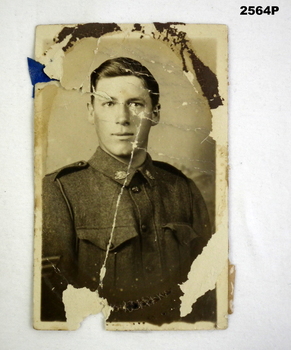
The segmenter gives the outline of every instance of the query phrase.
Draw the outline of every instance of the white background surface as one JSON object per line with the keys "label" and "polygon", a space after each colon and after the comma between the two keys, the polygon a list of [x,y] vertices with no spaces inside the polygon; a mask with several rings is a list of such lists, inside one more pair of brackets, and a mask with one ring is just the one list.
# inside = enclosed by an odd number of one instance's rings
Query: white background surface
{"label": "white background surface", "polygon": [[[0,262],[1,281],[0,286],[0,349],[158,349],[291,349],[291,300],[291,239],[290,235],[291,213],[290,179],[291,165],[290,119],[291,99],[290,78],[291,0],[257,1],[174,0],[168,1],[141,0],[113,1],[90,0],[85,1],[59,0],[50,1],[36,0],[11,1],[0,0],[0,24],[1,61],[0,66],[1,88],[0,102],[1,122],[0,223],[1,227]],[[234,306],[236,312],[229,317],[229,328],[224,331],[161,332],[104,332],[101,316],[89,316],[77,332],[35,331],[32,327],[33,207],[33,103],[26,59],[33,56],[34,27],[38,24],[113,22],[158,22],[175,21],[193,23],[220,23],[229,25],[229,128],[230,151],[230,257],[237,269]],[[275,16],[240,16],[241,5],[278,5],[280,10]]]}

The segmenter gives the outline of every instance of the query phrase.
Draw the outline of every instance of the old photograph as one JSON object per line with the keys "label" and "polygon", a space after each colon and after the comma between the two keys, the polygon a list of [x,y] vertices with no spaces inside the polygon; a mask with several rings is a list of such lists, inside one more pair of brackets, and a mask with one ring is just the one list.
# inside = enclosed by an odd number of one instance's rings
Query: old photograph
{"label": "old photograph", "polygon": [[88,315],[103,312],[106,330],[171,330],[226,329],[229,304],[229,289],[227,183],[227,27],[223,25],[168,23],[139,24],[91,23],[71,25],[43,25],[36,28],[35,57],[30,60],[30,73],[34,77],[35,121],[35,234],[34,279],[34,325],[35,329],[76,330]]}

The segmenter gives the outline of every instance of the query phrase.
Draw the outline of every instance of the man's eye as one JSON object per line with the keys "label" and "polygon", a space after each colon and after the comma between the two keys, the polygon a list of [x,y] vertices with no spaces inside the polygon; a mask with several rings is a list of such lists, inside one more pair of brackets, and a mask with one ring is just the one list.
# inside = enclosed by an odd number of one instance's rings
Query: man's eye
{"label": "man's eye", "polygon": [[145,105],[143,103],[139,102],[130,102],[129,105],[131,107],[135,107],[135,108],[139,107],[143,107]]}
{"label": "man's eye", "polygon": [[109,101],[102,104],[102,105],[106,107],[110,107],[114,105],[115,104],[111,101]]}

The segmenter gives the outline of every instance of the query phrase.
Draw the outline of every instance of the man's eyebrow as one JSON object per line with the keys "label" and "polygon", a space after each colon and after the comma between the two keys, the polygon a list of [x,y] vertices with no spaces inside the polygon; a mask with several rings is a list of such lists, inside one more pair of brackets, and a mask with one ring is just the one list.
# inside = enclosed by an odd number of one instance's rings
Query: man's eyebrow
{"label": "man's eyebrow", "polygon": [[146,100],[144,98],[140,97],[134,97],[127,100],[129,102],[139,101],[146,102]]}
{"label": "man's eyebrow", "polygon": [[[113,101],[115,102],[119,100],[115,97],[109,95],[105,92],[101,91],[96,91],[96,92],[92,94],[96,97],[98,97],[104,99],[107,101]],[[142,97],[138,97],[132,97],[127,100],[128,103],[137,101],[141,102],[146,103],[146,99]]]}
{"label": "man's eyebrow", "polygon": [[96,97],[98,97],[104,99],[108,101],[117,101],[117,99],[115,97],[109,96],[106,92],[102,91],[98,91],[98,90],[94,93],[92,94]]}

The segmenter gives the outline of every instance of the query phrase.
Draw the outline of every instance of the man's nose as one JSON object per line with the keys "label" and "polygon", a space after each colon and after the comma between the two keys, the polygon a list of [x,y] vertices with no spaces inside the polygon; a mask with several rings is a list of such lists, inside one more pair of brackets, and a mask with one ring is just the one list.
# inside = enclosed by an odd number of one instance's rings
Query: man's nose
{"label": "man's nose", "polygon": [[118,106],[117,114],[116,119],[116,123],[118,124],[125,125],[129,125],[130,123],[130,113],[129,106],[125,103],[120,103]]}

